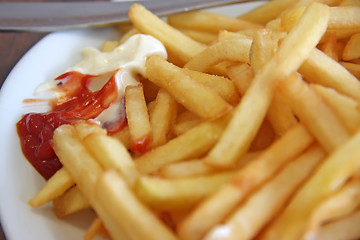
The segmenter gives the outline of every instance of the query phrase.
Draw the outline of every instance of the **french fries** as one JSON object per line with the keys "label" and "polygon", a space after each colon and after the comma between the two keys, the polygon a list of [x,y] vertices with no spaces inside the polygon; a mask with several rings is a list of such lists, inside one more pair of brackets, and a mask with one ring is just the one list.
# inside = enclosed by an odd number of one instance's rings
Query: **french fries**
{"label": "french fries", "polygon": [[150,121],[148,111],[146,104],[142,86],[138,85],[136,86],[130,86],[126,87],[125,92],[126,108],[126,112],[130,134],[130,147],[132,151],[142,153],[148,151],[152,136]]}
{"label": "french fries", "polygon": [[[307,9],[302,18],[289,34],[283,41],[273,58],[265,66],[262,72],[255,76],[251,85],[240,103],[236,109],[233,117],[219,141],[206,158],[207,163],[221,167],[227,167],[233,164],[235,160],[247,151],[260,125],[263,120],[269,106],[275,90],[279,81],[287,77],[301,65],[302,61],[307,58],[326,30],[329,13],[329,8],[323,5],[314,3]],[[248,120],[249,116],[252,120],[250,127]],[[313,35],[314,30],[319,35]]]}
{"label": "french fries", "polygon": [[29,201],[29,205],[35,208],[40,206],[47,202],[48,202],[60,196],[67,190],[72,186],[74,185],[74,181],[73,180],[67,171],[63,168],[62,168],[56,172],[46,183],[44,187]]}
{"label": "french fries", "polygon": [[[231,106],[217,94],[207,87],[191,79],[191,77],[183,70],[157,56],[150,56],[146,62],[146,75],[149,79],[151,81],[165,89],[181,104],[191,111],[206,119],[215,119],[223,115],[231,109]],[[196,94],[197,98],[193,98]],[[205,102],[208,104],[201,104]],[[200,102],[199,99],[203,99]]]}
{"label": "french fries", "polygon": [[150,123],[152,130],[152,142],[151,144],[153,148],[162,145],[167,142],[169,133],[177,112],[177,104],[173,97],[163,89],[159,89],[156,100],[155,105],[152,110],[150,116]]}
{"label": "french fries", "polygon": [[192,39],[174,28],[173,28],[146,9],[142,5],[138,4],[133,4],[129,11],[129,17],[134,26],[138,29],[140,33],[150,34],[160,40],[165,46],[170,56],[179,64],[185,64],[193,56],[205,49],[205,45],[202,44]]}
{"label": "french fries", "polygon": [[[265,233],[264,239],[282,239],[295,238],[300,235],[306,222],[306,221],[314,207],[333,193],[338,189],[352,176],[357,172],[360,167],[358,159],[360,155],[360,150],[358,147],[360,140],[360,132],[357,132],[355,135],[334,151],[332,153],[324,162],[318,170],[306,183],[304,187],[300,189],[281,215],[270,225]],[[300,211],[303,214],[295,214]],[[313,194],[315,189],[317,194]]]}
{"label": "french fries", "polygon": [[189,209],[201,201],[202,199],[221,187],[225,183],[231,179],[234,175],[233,171],[203,176],[173,179],[166,179],[166,180],[153,177],[142,177],[137,183],[135,190],[140,199],[153,209],[160,210],[176,211]]}
{"label": "french fries", "polygon": [[225,60],[242,62],[249,63],[249,54],[252,41],[248,39],[231,39],[233,40],[228,40],[217,43],[210,46],[195,56],[189,61],[185,64],[185,68],[193,70],[202,72],[206,72],[211,67]]}
{"label": "french fries", "polygon": [[[302,124],[296,126],[289,131],[258,157],[240,169],[234,178],[222,188],[204,201],[179,225],[179,234],[182,239],[187,239],[191,240],[200,239],[213,227],[224,219],[234,208],[240,202],[253,190],[269,178],[285,164],[302,152],[313,143],[314,139]],[[284,151],[284,149],[291,149],[291,151]]]}
{"label": "french fries", "polygon": [[[205,238],[208,239],[219,239],[218,234],[221,234],[221,229],[226,228],[230,229],[232,236],[228,239],[252,239],[267,222],[280,210],[284,203],[298,187],[308,177],[321,161],[325,155],[325,151],[320,146],[314,146],[309,149],[302,155],[289,164],[278,174],[272,179],[262,188],[251,196],[244,204],[238,207],[225,223],[214,228]],[[297,170],[301,169],[305,170],[301,172]],[[274,194],[278,197],[273,197]]]}
{"label": "french fries", "polygon": [[[176,239],[175,234],[171,232],[169,228],[163,224],[158,218],[142,204],[130,190],[125,181],[115,172],[110,171],[101,176],[95,188],[95,197],[104,208],[107,213],[112,216],[114,223],[119,226],[130,239],[151,239],[155,240],[160,239],[170,239],[168,240]],[[120,235],[115,237],[111,236],[115,239],[122,239]],[[133,231],[134,227],[138,230]]]}
{"label": "french fries", "polygon": [[53,201],[54,213],[61,218],[90,207],[98,215],[84,236],[85,240],[92,240],[98,235],[106,238],[131,240],[156,239],[172,240],[269,239],[360,239],[360,182],[359,178],[360,164],[360,34],[360,3],[352,0],[300,0],[271,0],[236,18],[200,11],[169,16],[167,23],[139,4],[133,4],[129,11],[130,24],[126,25],[127,30],[119,41],[105,43],[102,51],[109,51],[133,34],[139,33],[152,35],[165,45],[169,58],[164,60],[158,56],[147,56],[144,76],[138,76],[139,85],[126,87],[125,94],[127,125],[119,132],[110,134],[91,120],[56,128],[53,139],[53,147],[63,166],[28,203],[33,207],[39,207],[46,202]]}
{"label": "french fries", "polygon": [[176,28],[184,28],[212,32],[217,32],[221,30],[226,30],[234,32],[242,30],[247,29],[261,28],[261,25],[252,23],[252,22],[239,19],[233,18],[219,14],[212,13],[208,12],[187,12],[189,13],[184,13],[171,16],[168,17],[168,21],[170,25],[174,26]]}

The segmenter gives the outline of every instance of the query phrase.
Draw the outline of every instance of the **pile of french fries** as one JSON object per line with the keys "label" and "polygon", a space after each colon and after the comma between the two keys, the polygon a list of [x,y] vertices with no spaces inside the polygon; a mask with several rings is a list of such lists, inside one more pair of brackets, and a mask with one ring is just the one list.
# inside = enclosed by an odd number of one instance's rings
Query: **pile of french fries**
{"label": "pile of french fries", "polygon": [[126,88],[125,100],[128,125],[120,132],[110,136],[98,125],[87,122],[61,126],[54,132],[53,147],[63,166],[29,202],[33,208],[52,201],[56,215],[61,218],[86,208],[94,209],[98,217],[89,228],[84,237],[89,240],[99,235],[113,239],[165,240],[172,239],[190,240],[247,239],[356,239],[360,238],[360,33],[360,2],[356,0],[272,0],[236,18],[201,11],[169,16],[166,23],[139,4],[134,4],[128,12],[132,24],[118,27],[127,31],[119,42],[106,42],[103,51],[109,51],[132,35],[139,33],[152,35],[164,44],[168,52],[168,61],[153,55],[146,60],[146,76],[139,76],[139,85]]}

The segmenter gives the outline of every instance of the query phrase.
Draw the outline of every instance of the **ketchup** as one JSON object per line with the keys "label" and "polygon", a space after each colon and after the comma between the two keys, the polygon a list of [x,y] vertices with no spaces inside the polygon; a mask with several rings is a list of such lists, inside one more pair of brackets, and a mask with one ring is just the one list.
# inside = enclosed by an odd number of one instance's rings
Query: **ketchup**
{"label": "ketchup", "polygon": [[150,140],[149,136],[146,136],[141,139],[133,141],[131,141],[130,148],[134,153],[140,153],[142,154],[148,152],[148,148],[150,141]]}
{"label": "ketchup", "polygon": [[72,120],[64,118],[62,114],[54,112],[55,113],[27,113],[17,124],[17,129],[21,144],[22,150],[24,155],[38,172],[46,179],[49,179],[56,171],[62,167],[62,165],[58,159],[51,145],[51,139],[52,139],[54,130],[62,124],[70,124]]}
{"label": "ketchup", "polygon": [[[17,130],[20,140],[23,153],[28,160],[33,166],[45,179],[49,179],[54,173],[62,167],[62,166],[53,149],[51,143],[55,129],[64,124],[72,124],[79,120],[88,120],[97,116],[113,102],[118,99],[118,93],[114,75],[110,78],[100,90],[92,92],[88,88],[89,81],[96,76],[82,74],[78,72],[68,72],[56,78],[58,89],[64,93],[63,98],[55,99],[51,102],[51,111],[44,113],[29,113],[23,116],[21,120],[17,123]],[[109,125],[110,133],[116,132],[122,129],[126,123],[126,117],[123,113],[119,120]]]}

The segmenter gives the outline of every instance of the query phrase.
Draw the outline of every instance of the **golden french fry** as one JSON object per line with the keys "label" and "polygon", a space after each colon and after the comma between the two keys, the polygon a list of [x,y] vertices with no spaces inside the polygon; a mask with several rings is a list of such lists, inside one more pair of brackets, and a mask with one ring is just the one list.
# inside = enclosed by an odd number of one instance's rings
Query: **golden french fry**
{"label": "golden french fry", "polygon": [[330,239],[334,240],[351,239],[359,239],[360,235],[359,223],[360,221],[360,211],[358,208],[358,210],[351,214],[337,221],[331,222],[324,226],[324,227],[314,234],[314,233],[309,234],[309,236],[305,236],[305,238],[303,239],[309,240],[314,238],[314,237],[319,240],[326,240]]}
{"label": "golden french fry", "polygon": [[170,131],[172,125],[176,116],[177,103],[174,99],[169,93],[162,89],[160,89],[157,96],[155,104],[151,112],[150,117],[150,123],[152,130],[152,141],[151,145],[153,148],[162,145],[167,142],[167,137]]}
{"label": "golden french fry", "polygon": [[335,192],[353,175],[359,171],[360,167],[360,163],[358,160],[360,156],[360,148],[358,147],[360,143],[360,132],[358,131],[355,135],[335,150],[325,159],[323,163],[304,185],[295,195],[282,213],[268,227],[264,234],[264,239],[291,239],[295,238],[305,230],[306,224],[316,206]]}
{"label": "golden french fry", "polygon": [[130,134],[129,127],[127,126],[125,126],[122,130],[115,133],[111,135],[113,137],[117,139],[124,145],[126,149],[130,149]]}
{"label": "golden french fry", "polygon": [[104,169],[115,169],[119,171],[122,175],[127,183],[131,186],[133,186],[139,176],[136,166],[130,154],[124,146],[116,139],[106,135],[96,134],[91,134],[83,140],[83,143],[92,156],[96,158],[96,159]]}
{"label": "golden french fry", "polygon": [[189,69],[184,69],[185,73],[190,76],[193,80],[198,82],[208,87],[215,92],[225,100],[229,103],[233,105],[237,104],[240,100],[239,92],[238,92],[234,83],[227,78],[219,76],[191,70]]}
{"label": "golden french fry", "polygon": [[272,176],[283,166],[304,151],[314,140],[313,138],[303,125],[299,124],[285,134],[257,158],[249,162],[245,167],[240,169],[234,178],[230,183],[226,184],[218,191],[206,199],[194,209],[184,221],[180,225],[178,229],[179,235],[181,239],[190,240],[196,240],[200,239],[213,227],[225,218],[249,193]]}
{"label": "golden french fry", "polygon": [[310,82],[319,84],[336,89],[338,91],[359,101],[360,99],[360,83],[358,79],[348,71],[340,64],[335,61],[324,53],[317,49],[314,49],[307,60],[305,61],[299,69],[299,72],[303,75],[304,79]]}
{"label": "golden french fry", "polygon": [[245,20],[233,18],[223,15],[209,12],[201,11],[191,11],[193,12],[188,12],[170,16],[169,15],[168,20],[169,24],[177,28],[183,28],[199,30],[204,31],[214,32],[216,33],[221,30],[226,30],[236,32],[245,29],[250,29],[263,27],[261,25],[250,22]]}
{"label": "golden french fry", "polygon": [[272,39],[272,32],[265,29],[261,29],[263,30],[258,30],[255,34],[250,50],[250,64],[253,70],[255,75],[259,73],[270,59],[273,57],[278,47],[276,42]]}
{"label": "golden french fry", "polygon": [[52,200],[61,195],[72,186],[74,185],[74,182],[68,172],[63,168],[61,168],[49,179],[48,180],[42,189],[30,200],[29,201],[29,205],[35,208],[40,206]]}
{"label": "golden french fry", "polygon": [[355,100],[351,98],[341,94],[331,88],[327,88],[321,85],[311,84],[310,87],[316,90],[316,92],[320,94],[323,99],[333,108],[343,121],[346,125],[347,129],[353,133],[359,129],[360,125],[360,112],[358,109],[358,104]]}
{"label": "golden french fry", "polygon": [[89,202],[80,191],[78,187],[74,186],[66,191],[65,193],[58,197],[53,200],[53,206],[55,214],[57,217],[62,218],[67,216],[85,209],[91,208]]}
{"label": "golden french fry", "polygon": [[[280,136],[287,132],[291,127],[295,126],[298,122],[293,113],[292,110],[285,100],[281,95],[277,94],[274,97],[270,106],[269,107],[267,115],[268,119],[271,123],[272,127],[276,134]],[[241,64],[239,65],[234,65],[228,69],[230,79],[235,83],[239,90],[242,95],[244,94],[249,87],[251,83],[252,79],[254,75],[252,69],[249,65],[245,64]]]}
{"label": "golden french fry", "polygon": [[330,13],[329,24],[328,26],[329,30],[340,29],[357,29],[357,31],[360,31],[359,26],[360,28],[360,11],[359,7],[347,6],[344,6],[340,7],[331,7],[330,9]]}
{"label": "golden french fry", "polygon": [[176,28],[180,31],[189,37],[198,42],[209,45],[217,40],[217,35],[214,33],[203,31],[196,30],[183,28]]}
{"label": "golden french fry", "polygon": [[231,106],[217,94],[207,87],[198,82],[194,81],[185,71],[166,61],[157,56],[150,56],[146,62],[146,75],[149,79],[151,81],[168,91],[175,99],[189,110],[197,114],[201,117],[207,119],[214,119],[220,117],[231,109]]}
{"label": "golden french fry", "polygon": [[82,144],[80,139],[76,133],[75,127],[68,125],[62,125],[55,130],[53,140],[53,147],[59,159],[72,178],[86,198],[89,198],[93,191],[93,184],[96,182],[99,175],[103,170],[97,162],[88,152],[86,148]]}
{"label": "golden french fry", "polygon": [[343,60],[348,61],[353,59],[360,58],[360,33],[356,34],[354,34],[349,40],[345,46],[342,56],[343,58]]}
{"label": "golden french fry", "polygon": [[[200,159],[195,159],[191,160],[188,160],[180,162],[169,164],[165,166],[159,170],[159,174],[163,177],[168,178],[179,178],[188,177],[201,176],[210,174],[221,171],[219,169],[215,168],[205,163]],[[259,156],[263,151],[255,151],[253,152],[249,152],[240,159],[233,168],[239,168],[243,166]]]}
{"label": "golden french fry", "polygon": [[144,153],[149,149],[149,145],[151,141],[152,135],[151,128],[148,111],[146,104],[142,85],[138,85],[136,86],[130,86],[126,87],[125,94],[126,113],[127,117],[130,134],[130,148],[133,152],[140,153]]}
{"label": "golden french fry", "polygon": [[153,209],[166,211],[173,211],[186,210],[190,209],[198,203],[204,198],[218,189],[225,183],[229,181],[234,175],[235,171],[227,171],[229,172],[211,174],[206,176],[200,176],[170,179],[163,179],[155,177],[150,177],[144,176],[140,178],[135,187],[135,192],[140,199]]}
{"label": "golden french fry", "polygon": [[205,49],[205,45],[204,45],[193,40],[189,37],[172,27],[166,23],[139,4],[133,4],[129,11],[129,17],[131,21],[138,30],[142,33],[151,35],[160,40],[165,46],[169,54],[178,60],[180,64],[184,64],[193,56]]}
{"label": "golden french fry", "polygon": [[[143,204],[128,187],[126,183],[116,171],[108,171],[101,176],[95,187],[95,197],[99,202],[103,208],[112,218],[114,224],[123,230],[128,239],[147,239],[152,240],[165,239],[172,240],[177,238],[173,232],[163,223],[147,208]],[[121,236],[115,235],[113,239],[122,239]]]}
{"label": "golden french fry", "polygon": [[229,67],[228,70],[229,78],[233,81],[241,95],[243,96],[246,92],[251,84],[252,81],[254,77],[254,73],[252,67],[248,64],[243,63],[241,64],[237,64]]}
{"label": "golden french fry", "polygon": [[286,99],[288,104],[290,105],[294,112],[307,127],[310,131],[322,145],[326,150],[330,152],[345,142],[350,137],[350,133],[346,128],[344,124],[332,108],[330,108],[314,90],[309,87],[307,83],[302,80],[298,75],[293,75],[293,76],[283,81],[279,86],[279,90]]}
{"label": "golden french fry", "polygon": [[307,235],[311,232],[315,232],[327,223],[331,221],[335,221],[350,214],[357,209],[360,205],[360,182],[358,176],[355,176],[347,182],[338,192],[334,193],[331,197],[327,199],[317,207],[313,212],[306,231],[305,235]]}
{"label": "golden french fry", "polygon": [[[240,103],[234,110],[234,115],[215,147],[209,153],[205,161],[210,164],[223,167],[227,167],[233,164],[236,159],[244,154],[248,149],[260,126],[265,116],[274,94],[276,88],[279,81],[287,77],[296,70],[309,55],[319,41],[326,29],[329,15],[329,10],[327,6],[315,3],[309,6],[301,18],[289,34],[283,41],[273,58],[264,66],[263,71],[256,75],[251,85]],[[248,118],[253,119],[249,125]]]}
{"label": "golden french fry", "polygon": [[286,9],[294,3],[297,1],[293,0],[273,0],[265,3],[239,16],[239,18],[253,22],[266,25],[264,24],[268,23],[271,20],[276,18]]}
{"label": "golden french fry", "polygon": [[177,136],[181,135],[182,134],[203,122],[203,120],[199,117],[193,113],[189,111],[185,111],[178,115],[175,123],[172,128],[172,132]]}
{"label": "golden french fry", "polygon": [[76,133],[82,140],[90,134],[94,134],[92,133],[105,135],[107,134],[106,130],[100,127],[97,124],[86,121],[81,121],[74,124],[74,125]]}
{"label": "golden french fry", "polygon": [[245,203],[240,205],[231,215],[224,224],[219,225],[212,230],[205,238],[208,240],[221,238],[221,229],[227,229],[231,232],[231,236],[227,239],[252,239],[282,208],[286,202],[297,189],[311,174],[325,156],[325,151],[319,146],[316,145],[310,148],[296,159],[285,166],[283,170],[266,183],[257,191],[250,196]]}
{"label": "golden french fry", "polygon": [[321,44],[319,45],[319,49],[325,53],[327,55],[336,61],[338,61],[341,57],[343,50],[344,47],[338,41],[335,33],[330,33],[326,34]]}
{"label": "golden french fry", "polygon": [[171,163],[194,158],[202,156],[204,154],[213,146],[220,136],[226,122],[228,121],[226,115],[225,118],[212,122],[205,122],[196,127],[193,128],[181,135],[169,141],[165,144],[135,159],[136,164],[139,171],[141,174],[152,173],[156,171],[165,165]]}
{"label": "golden french fry", "polygon": [[305,6],[300,6],[302,7],[297,7],[285,12],[285,13],[281,15],[280,20],[280,30],[285,32],[289,32],[297,22],[300,18],[304,12],[306,8]]}
{"label": "golden french fry", "polygon": [[210,174],[217,172],[217,169],[214,168],[206,164],[200,159],[192,159],[194,160],[189,160],[171,164],[169,164],[160,169],[159,172],[160,176],[171,179],[172,178],[178,178],[189,177],[200,176]]}
{"label": "golden french fry", "polygon": [[252,39],[252,37],[238,32],[231,32],[226,30],[222,30],[218,32],[218,37],[217,41],[219,42],[234,39]]}
{"label": "golden french fry", "polygon": [[[255,34],[250,54],[251,66],[255,74],[259,73],[262,69],[265,64],[269,61],[274,54],[276,50],[277,46],[273,40],[271,32],[265,30],[263,31],[259,31]],[[284,99],[280,94],[276,94],[273,99],[270,105],[268,110],[267,117],[273,127],[274,131],[280,136],[297,123],[297,121],[291,109]],[[240,81],[244,82],[247,80],[241,78],[238,80],[237,78],[242,76],[237,76],[236,67],[229,69],[229,76],[235,81]],[[244,83],[242,87],[247,89]],[[256,138],[253,140],[256,141]],[[241,91],[245,92],[244,90]]]}
{"label": "golden french fry", "polygon": [[350,72],[357,78],[360,79],[360,64],[348,62],[340,62],[340,64]]}
{"label": "golden french fry", "polygon": [[53,140],[53,147],[57,155],[64,166],[69,172],[80,191],[82,197],[83,195],[92,208],[96,211],[97,215],[101,218],[113,239],[126,239],[123,229],[119,229],[114,223],[114,218],[110,213],[105,210],[103,205],[95,198],[95,186],[99,178],[103,171],[102,167],[98,163],[87,151],[76,132],[76,129],[70,125],[62,125],[55,130]]}
{"label": "golden french fry", "polygon": [[206,72],[211,67],[221,62],[226,60],[244,62],[249,64],[249,54],[252,40],[248,39],[232,39],[216,43],[207,48],[203,51],[196,55],[185,64],[185,68],[193,70],[202,72]]}

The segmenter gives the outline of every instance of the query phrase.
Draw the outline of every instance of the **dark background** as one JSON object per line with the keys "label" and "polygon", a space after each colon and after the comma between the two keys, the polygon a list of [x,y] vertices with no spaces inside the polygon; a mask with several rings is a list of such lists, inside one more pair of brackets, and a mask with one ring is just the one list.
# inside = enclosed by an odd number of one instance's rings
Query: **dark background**
{"label": "dark background", "polygon": [[[2,33],[0,31],[0,85],[1,87],[9,73],[14,66],[27,51],[37,42],[47,34],[45,33],[14,33],[10,32]],[[0,2],[71,2],[75,0],[16,0],[0,0]],[[76,0],[77,1],[85,2],[88,1],[107,1],[105,0]]]}
{"label": "dark background", "polygon": [[[48,33],[26,33],[0,32],[0,89],[3,84],[6,78],[14,66],[27,51],[37,42],[44,37]],[[75,0],[14,0],[0,0],[0,2],[62,2],[70,2]],[[0,222],[0,240],[4,240],[6,239],[2,230]],[[91,0],[76,0],[77,1],[81,1],[83,2]],[[93,1],[107,1],[105,0],[92,0]]]}

